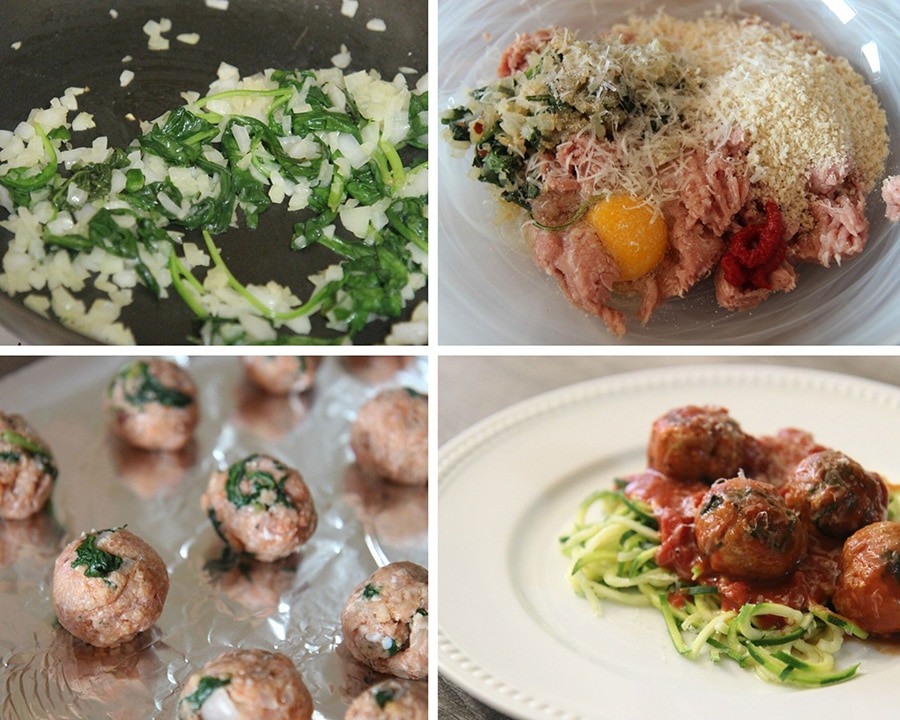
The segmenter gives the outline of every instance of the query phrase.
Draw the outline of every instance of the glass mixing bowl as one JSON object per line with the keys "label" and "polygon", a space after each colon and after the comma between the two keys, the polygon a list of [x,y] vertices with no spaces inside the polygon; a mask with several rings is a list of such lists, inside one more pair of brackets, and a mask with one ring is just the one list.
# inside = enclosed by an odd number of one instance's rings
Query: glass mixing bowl
{"label": "glass mixing bowl", "polygon": [[[445,141],[439,142],[439,339],[442,344],[590,345],[841,344],[895,344],[900,342],[900,275],[893,270],[900,262],[900,226],[886,221],[878,184],[868,200],[870,234],[865,252],[835,268],[801,265],[796,290],[777,294],[749,312],[731,312],[718,307],[711,279],[698,284],[683,298],[673,298],[658,308],[645,328],[636,319],[628,322],[628,334],[620,340],[607,331],[604,322],[569,305],[554,279],[535,267],[517,222],[497,222],[498,203],[491,189],[468,176],[472,151],[462,157]],[[722,5],[712,0],[636,3],[631,0],[584,0],[562,3],[557,0],[500,0],[487,4],[474,0],[441,0],[439,7],[439,113],[461,103],[467,90],[493,80],[501,52],[521,33],[555,25],[577,29],[584,38],[632,15],[651,13],[663,6],[670,15],[691,19]],[[891,141],[886,174],[900,173],[900,47],[895,30],[900,24],[900,8],[894,0],[753,0],[737,4],[740,11],[811,33],[830,53],[846,57],[873,87],[887,115]]]}

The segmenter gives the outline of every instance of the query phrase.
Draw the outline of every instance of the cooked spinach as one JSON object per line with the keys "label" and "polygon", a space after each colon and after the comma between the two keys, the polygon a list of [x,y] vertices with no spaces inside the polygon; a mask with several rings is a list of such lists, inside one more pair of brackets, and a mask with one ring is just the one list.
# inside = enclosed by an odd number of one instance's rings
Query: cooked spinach
{"label": "cooked spinach", "polygon": [[71,564],[71,568],[85,567],[84,576],[94,578],[102,578],[108,583],[107,579],[110,574],[120,568],[123,562],[122,558],[97,547],[96,542],[99,536],[107,532],[113,532],[113,530],[104,530],[94,534],[87,534],[84,539],[76,549],[76,559]]}
{"label": "cooked spinach", "polygon": [[168,407],[183,408],[193,403],[194,399],[191,395],[164,385],[152,373],[148,362],[140,360],[129,362],[122,366],[110,382],[108,392],[111,393],[115,385],[120,384],[123,390],[125,400],[130,404],[139,407],[152,403],[156,403]]}
{"label": "cooked spinach", "polygon": [[229,684],[231,680],[231,677],[220,678],[212,676],[202,676],[199,681],[195,692],[183,698],[178,704],[185,703],[195,713],[199,713],[202,706],[214,691]]}
{"label": "cooked spinach", "polygon": [[[289,475],[289,469],[278,461],[271,460],[275,473],[251,468],[263,457],[256,453],[229,467],[225,487],[228,500],[237,508],[251,506],[263,510],[278,504],[293,508],[294,504],[284,488]],[[263,500],[263,492],[274,498],[270,501]]]}

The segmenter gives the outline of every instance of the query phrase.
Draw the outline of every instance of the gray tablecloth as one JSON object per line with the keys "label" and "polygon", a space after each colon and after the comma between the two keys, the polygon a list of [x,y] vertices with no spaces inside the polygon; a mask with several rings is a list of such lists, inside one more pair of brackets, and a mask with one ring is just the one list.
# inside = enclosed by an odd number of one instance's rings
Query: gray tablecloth
{"label": "gray tablecloth", "polygon": [[[551,357],[444,357],[438,362],[439,414],[438,436],[441,445],[476,422],[521,400],[573,383],[611,374],[655,367],[696,363],[764,363],[815,368],[865,377],[900,386],[900,358],[846,356],[824,357],[744,357]],[[480,703],[463,690],[441,677],[438,694],[439,715],[440,719],[477,720],[504,720],[506,716]]]}

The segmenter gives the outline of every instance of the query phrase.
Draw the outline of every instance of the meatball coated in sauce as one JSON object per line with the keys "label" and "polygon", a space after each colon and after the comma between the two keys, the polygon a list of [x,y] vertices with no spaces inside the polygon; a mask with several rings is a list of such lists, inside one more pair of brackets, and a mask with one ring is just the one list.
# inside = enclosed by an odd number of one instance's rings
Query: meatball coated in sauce
{"label": "meatball coated in sauce", "polygon": [[0,518],[15,520],[25,519],[39,512],[48,500],[58,473],[52,454],[48,446],[23,417],[14,414],[8,415],[0,412]]}
{"label": "meatball coated in sauce", "polygon": [[388,679],[375,684],[358,695],[347,708],[344,720],[428,720],[428,699],[427,684],[399,679]]}
{"label": "meatball coated in sauce", "polygon": [[410,389],[391,389],[382,391],[362,406],[352,427],[350,443],[358,464],[366,471],[393,482],[408,485],[422,485],[428,482],[428,397]]}
{"label": "meatball coated in sauce", "polygon": [[701,481],[708,484],[720,479],[735,477],[744,465],[748,438],[734,419],[730,416],[725,408],[714,406],[687,406],[671,410],[653,422],[648,448],[648,466],[675,479],[688,482]]}
{"label": "meatball coated in sauce", "polygon": [[60,624],[74,636],[91,645],[106,648],[119,646],[153,626],[161,614],[169,589],[169,577],[165,563],[151,546],[124,528],[87,533],[67,545],[57,559],[54,567],[52,601]]}
{"label": "meatball coated in sauce", "polygon": [[355,659],[377,671],[408,679],[421,679],[428,676],[428,570],[414,563],[403,561],[389,564],[377,570],[353,590],[340,613],[344,644]]}
{"label": "meatball coated in sauce", "polygon": [[252,383],[269,394],[278,395],[286,395],[292,393],[301,393],[313,387],[316,369],[319,363],[319,358],[313,357],[281,356],[249,356],[242,358],[242,364],[246,375]]}
{"label": "meatball coated in sauce", "polygon": [[202,508],[208,515],[220,537],[236,552],[250,554],[262,561],[270,562],[284,558],[299,550],[313,534],[317,525],[317,515],[311,493],[299,472],[267,455],[254,454],[230,466],[227,470],[213,473],[201,501]]}
{"label": "meatball coated in sauce", "polygon": [[807,542],[806,529],[793,510],[789,509],[776,489],[767,483],[740,477],[717,482],[707,491],[698,508],[695,520],[695,536],[698,548],[713,571],[735,578],[754,580],[772,580],[783,577],[795,566],[806,550]]}
{"label": "meatball coated in sauce", "polygon": [[147,450],[175,451],[184,448],[190,440],[199,419],[196,386],[187,372],[173,362],[157,358],[147,360],[138,360],[127,363],[118,371],[109,384],[104,404],[112,418],[112,428],[115,434],[131,445]]}
{"label": "meatball coated in sauce", "polygon": [[840,561],[840,572],[832,601],[836,610],[866,631],[876,634],[891,634],[900,632],[900,522],[881,521],[863,527],[850,536],[843,545]]}
{"label": "meatball coated in sauce", "polygon": [[825,535],[836,538],[845,538],[864,526],[887,518],[888,489],[879,476],[863,469],[861,465],[839,451],[825,450],[808,456],[798,463],[782,490],[787,504]]}
{"label": "meatball coated in sauce", "polygon": [[190,677],[181,692],[177,709],[178,720],[309,720],[313,713],[313,701],[301,675],[291,660],[283,654],[257,650],[235,650],[224,653]]}

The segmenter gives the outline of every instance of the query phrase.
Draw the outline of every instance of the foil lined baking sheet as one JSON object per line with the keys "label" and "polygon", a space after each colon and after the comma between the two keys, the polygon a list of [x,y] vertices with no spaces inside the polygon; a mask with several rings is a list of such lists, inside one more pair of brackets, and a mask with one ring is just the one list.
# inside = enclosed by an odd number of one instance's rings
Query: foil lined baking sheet
{"label": "foil lined baking sheet", "polygon": [[[180,685],[198,668],[230,647],[261,648],[283,652],[294,660],[313,696],[318,719],[341,719],[350,700],[377,676],[351,658],[341,644],[340,610],[353,587],[386,561],[411,560],[428,567],[427,488],[397,487],[360,473],[347,442],[358,406],[383,387],[404,386],[428,392],[427,358],[326,358],[319,368],[312,391],[280,399],[258,391],[246,380],[237,357],[179,357],[198,385],[201,419],[192,444],[179,454],[151,453],[130,449],[110,434],[101,405],[106,384],[126,358],[66,357],[41,361],[0,380],[0,410],[24,415],[50,445],[61,473],[46,511],[26,521],[0,521],[0,719],[174,718]],[[64,545],[83,531],[122,525],[148,541],[168,564],[171,586],[163,614],[153,628],[120,648],[101,651],[77,640],[57,624],[51,600],[53,562]],[[316,533],[298,554],[272,565],[231,558],[198,504],[210,473],[254,452],[268,452],[300,470],[312,492],[320,519]]]}

